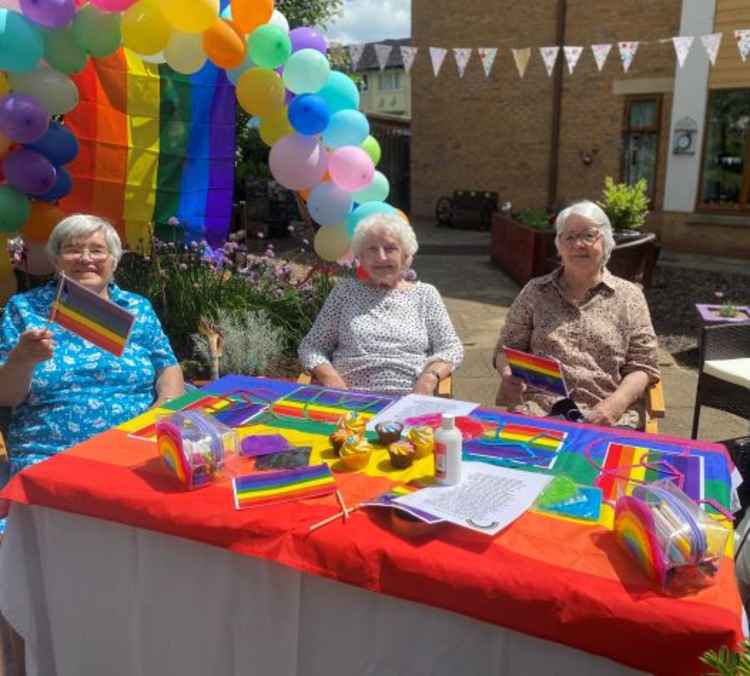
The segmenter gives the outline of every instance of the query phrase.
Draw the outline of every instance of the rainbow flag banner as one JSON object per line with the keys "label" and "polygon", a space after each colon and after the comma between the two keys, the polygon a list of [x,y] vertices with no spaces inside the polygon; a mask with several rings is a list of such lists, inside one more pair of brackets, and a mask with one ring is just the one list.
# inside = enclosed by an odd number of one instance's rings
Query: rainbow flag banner
{"label": "rainbow flag banner", "polygon": [[542,357],[504,346],[503,350],[513,375],[524,380],[529,386],[564,397],[568,397],[568,390],[563,377],[560,362],[554,358]]}
{"label": "rainbow flag banner", "polygon": [[[73,192],[61,202],[62,211],[92,213],[112,221],[132,250],[149,244],[151,223],[163,239],[205,238],[213,245],[224,242],[230,226],[234,175],[236,96],[224,72],[209,63],[193,76],[179,74],[166,65],[149,64],[124,48],[108,57],[92,59],[74,79],[80,94],[80,104],[64,118],[66,125],[79,139],[80,152],[69,168],[74,180]],[[179,220],[179,229],[169,223],[173,217]]]}
{"label": "rainbow flag banner", "polygon": [[233,478],[233,488],[235,508],[240,509],[310,498],[331,494],[336,490],[335,479],[328,465],[326,463],[296,469],[257,473]]}
{"label": "rainbow flag banner", "polygon": [[123,354],[136,317],[113,302],[106,300],[67,277],[62,276],[55,301],[52,306],[50,320],[60,325],[95,345],[119,357]]}

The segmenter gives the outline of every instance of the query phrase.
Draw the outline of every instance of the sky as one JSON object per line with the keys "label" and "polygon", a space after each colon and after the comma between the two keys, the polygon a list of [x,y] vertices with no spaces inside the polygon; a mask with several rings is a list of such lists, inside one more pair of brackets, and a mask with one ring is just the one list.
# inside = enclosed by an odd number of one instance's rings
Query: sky
{"label": "sky", "polygon": [[343,11],[338,20],[332,23],[327,27],[326,34],[329,40],[345,44],[361,42],[375,42],[388,38],[402,38],[411,36],[411,0],[344,0]]}

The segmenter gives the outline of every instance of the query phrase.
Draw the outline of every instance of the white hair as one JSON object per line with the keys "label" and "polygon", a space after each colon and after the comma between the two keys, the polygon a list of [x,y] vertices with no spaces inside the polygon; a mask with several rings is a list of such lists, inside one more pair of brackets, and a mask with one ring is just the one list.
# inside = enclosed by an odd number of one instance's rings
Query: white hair
{"label": "white hair", "polygon": [[114,268],[116,268],[122,255],[122,246],[120,238],[114,227],[107,221],[97,216],[85,214],[73,214],[60,221],[53,230],[46,245],[47,254],[53,261],[60,255],[63,247],[66,243],[79,239],[88,237],[98,232],[102,232],[109,252],[112,257]]}
{"label": "white hair", "polygon": [[418,249],[418,242],[414,231],[410,224],[396,214],[378,213],[366,217],[359,222],[355,228],[351,243],[352,253],[359,258],[363,252],[365,239],[372,233],[385,233],[399,240],[402,249],[407,259],[406,265],[409,266]]}
{"label": "white hair", "polygon": [[589,221],[602,231],[604,255],[602,265],[606,265],[615,246],[611,222],[609,218],[602,208],[597,204],[589,200],[583,200],[574,203],[561,211],[558,215],[555,222],[556,235],[555,240],[555,244],[559,253],[560,247],[560,238],[571,216],[578,216],[584,218]]}

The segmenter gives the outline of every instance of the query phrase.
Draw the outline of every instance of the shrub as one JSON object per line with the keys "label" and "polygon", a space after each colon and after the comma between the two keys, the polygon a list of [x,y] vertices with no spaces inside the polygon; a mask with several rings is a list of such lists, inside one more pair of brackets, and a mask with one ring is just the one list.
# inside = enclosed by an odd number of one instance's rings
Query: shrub
{"label": "shrub", "polygon": [[633,185],[625,183],[615,183],[611,177],[606,177],[602,200],[598,203],[609,217],[613,229],[628,230],[637,230],[644,225],[648,212],[649,199],[646,193],[647,189],[647,182],[643,178]]}
{"label": "shrub", "polygon": [[532,228],[542,230],[550,229],[549,215],[546,209],[538,208],[528,208],[520,211],[515,218],[520,222]]}

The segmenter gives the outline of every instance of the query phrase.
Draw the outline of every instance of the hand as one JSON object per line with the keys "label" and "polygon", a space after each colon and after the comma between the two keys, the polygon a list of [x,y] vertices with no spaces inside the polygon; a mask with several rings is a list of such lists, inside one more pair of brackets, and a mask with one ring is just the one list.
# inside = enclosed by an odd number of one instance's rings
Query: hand
{"label": "hand", "polygon": [[527,385],[524,380],[513,375],[509,366],[505,365],[502,370],[501,374],[500,399],[503,399],[502,403],[509,404],[515,404],[522,402],[523,393],[527,390]]}
{"label": "hand", "polygon": [[586,421],[591,424],[606,426],[614,426],[628,407],[615,396],[611,396],[600,402],[585,415]]}
{"label": "hand", "polygon": [[413,393],[425,395],[433,395],[439,381],[436,375],[431,373],[423,373],[418,378],[413,389]]}
{"label": "hand", "polygon": [[336,372],[332,373],[334,374],[327,375],[321,378],[319,378],[319,382],[322,386],[327,387],[339,389],[349,389],[348,386],[341,376]]}
{"label": "hand", "polygon": [[51,359],[55,345],[52,332],[47,329],[33,329],[25,332],[21,335],[17,344],[10,354],[10,358],[19,363],[31,366],[35,366],[38,363]]}

